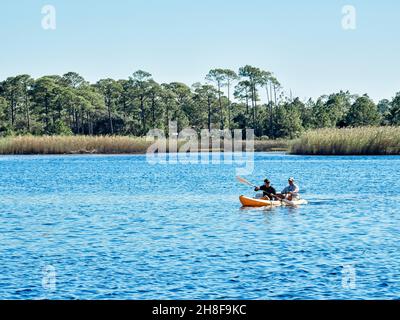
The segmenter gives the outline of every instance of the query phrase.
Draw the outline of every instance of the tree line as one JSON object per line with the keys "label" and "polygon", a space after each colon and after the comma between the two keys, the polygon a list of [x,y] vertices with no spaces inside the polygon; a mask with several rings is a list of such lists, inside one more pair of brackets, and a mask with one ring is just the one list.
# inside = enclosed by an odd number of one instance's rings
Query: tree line
{"label": "tree line", "polygon": [[[28,75],[17,75],[0,82],[0,136],[20,134],[47,135],[106,135],[127,135],[144,136],[152,127],[167,130],[169,121],[177,121],[178,130],[189,127],[199,130],[213,126],[222,129],[239,129],[254,128],[256,136],[267,136],[271,138],[294,138],[304,131],[310,129],[330,127],[351,127],[371,125],[400,125],[400,91],[391,100],[385,99],[376,104],[366,95],[360,96],[342,91],[306,101],[285,95],[282,86],[272,72],[247,65],[236,71],[228,69],[213,69],[208,72],[203,83],[197,82],[190,87],[181,82],[157,83],[150,73],[140,70],[136,71],[127,79],[117,80],[106,78],[92,84],[75,72],[70,72],[63,75],[52,75],[34,79]],[[261,92],[266,98],[261,101]]]}

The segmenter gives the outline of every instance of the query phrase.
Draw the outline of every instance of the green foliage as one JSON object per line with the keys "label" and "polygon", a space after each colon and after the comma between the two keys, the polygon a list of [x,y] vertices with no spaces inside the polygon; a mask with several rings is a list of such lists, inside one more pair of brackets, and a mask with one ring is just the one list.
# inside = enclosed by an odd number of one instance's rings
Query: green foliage
{"label": "green foliage", "polygon": [[367,95],[358,98],[351,106],[346,118],[346,124],[353,127],[360,126],[378,125],[381,120],[380,115],[377,108],[375,104]]}
{"label": "green foliage", "polygon": [[4,98],[0,96],[0,136],[8,136],[12,134],[12,131],[6,116],[7,110],[7,100]]}
{"label": "green foliage", "polygon": [[347,92],[340,91],[339,93],[335,93],[328,96],[321,96],[312,107],[313,120],[311,120],[312,124],[310,127],[319,128],[342,126],[345,126],[345,119],[350,108],[353,97]]}
{"label": "green foliage", "polygon": [[390,114],[389,112],[388,117],[390,120],[391,124],[396,125],[400,125],[400,92],[398,93],[397,93],[393,100],[392,99],[390,110]]}
{"label": "green foliage", "polygon": [[349,110],[351,105],[352,97],[349,92],[340,91],[339,93],[331,94],[328,98],[326,103],[326,107],[329,113],[330,123],[331,121],[332,126],[336,127],[337,126],[341,126],[345,125],[345,118]]}
{"label": "green foliage", "polygon": [[127,79],[102,79],[92,85],[76,72],[69,72],[61,76],[49,75],[36,79],[24,74],[8,78],[0,82],[0,136],[25,134],[40,135],[124,135],[144,136],[150,128],[159,128],[168,133],[168,125],[170,121],[176,121],[179,129],[190,126],[198,131],[203,128],[238,129],[254,128],[257,136],[267,136],[271,138],[295,138],[302,132],[310,129],[373,125],[400,125],[400,92],[391,100],[381,100],[377,106],[367,96],[357,97],[343,91],[322,96],[315,100],[302,101],[298,98],[286,97],[279,82],[273,73],[247,64],[236,72],[230,69],[218,68],[210,70],[206,76],[207,83],[197,83],[190,87],[181,82],[157,83],[148,72],[141,70],[136,71]]}
{"label": "green foliage", "polygon": [[275,137],[285,137],[294,138],[298,136],[303,129],[301,116],[300,109],[304,108],[304,104],[297,98],[292,102],[286,102],[279,106],[276,111],[274,127]]}
{"label": "green foliage", "polygon": [[73,133],[70,127],[65,124],[62,120],[58,119],[58,121],[57,119],[53,125],[52,123],[52,127],[51,130],[52,134],[57,135],[68,136],[73,134]]}
{"label": "green foliage", "polygon": [[391,102],[387,99],[383,99],[377,104],[377,108],[381,118],[382,119],[381,124],[384,125],[389,125],[391,121],[391,112],[390,114],[391,108]]}
{"label": "green foliage", "polygon": [[0,119],[3,120],[5,119],[5,117],[7,106],[7,100],[4,98],[0,96]]}

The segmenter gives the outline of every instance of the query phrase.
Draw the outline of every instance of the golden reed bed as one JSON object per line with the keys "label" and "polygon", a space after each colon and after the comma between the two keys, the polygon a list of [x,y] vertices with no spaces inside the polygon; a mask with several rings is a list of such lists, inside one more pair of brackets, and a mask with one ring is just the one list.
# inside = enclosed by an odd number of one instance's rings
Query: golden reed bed
{"label": "golden reed bed", "polygon": [[[300,138],[293,141],[283,140],[254,140],[254,151],[289,151],[293,154],[316,155],[400,155],[400,127],[361,127],[359,128],[329,129],[321,129],[305,132]],[[17,136],[0,138],[0,154],[118,154],[143,154],[152,143],[145,138],[124,136]]]}
{"label": "golden reed bed", "polygon": [[[145,138],[124,136],[17,136],[11,137],[0,138],[0,154],[92,154],[142,154],[146,152],[148,147],[153,143]],[[283,140],[255,140],[254,145],[256,151],[278,151],[287,150],[288,146],[287,142]],[[179,145],[184,142],[178,142]]]}
{"label": "golden reed bed", "polygon": [[109,154],[126,153],[144,153],[152,142],[148,142],[143,138],[138,138],[118,136],[18,136],[14,137],[0,138],[0,154],[64,154],[87,153]]}
{"label": "golden reed bed", "polygon": [[400,127],[360,127],[358,128],[330,129],[322,129],[310,131],[305,133],[291,145],[291,153],[295,154],[312,155],[400,155]]}

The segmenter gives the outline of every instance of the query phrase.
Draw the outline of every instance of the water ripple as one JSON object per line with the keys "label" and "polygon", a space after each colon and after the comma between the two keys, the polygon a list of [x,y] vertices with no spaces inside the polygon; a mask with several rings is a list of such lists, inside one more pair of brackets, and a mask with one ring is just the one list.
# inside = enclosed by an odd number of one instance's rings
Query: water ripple
{"label": "water ripple", "polygon": [[[278,189],[283,187],[289,175],[296,176],[311,205],[295,208],[239,209],[238,194],[252,195],[252,190],[235,182],[235,168],[228,165],[183,165],[171,166],[147,164],[144,156],[0,156],[0,243],[0,298],[7,299],[255,299],[398,299],[400,286],[399,213],[400,195],[394,194],[388,185],[393,179],[393,173],[400,169],[400,157],[307,157],[278,154],[257,154],[255,161],[255,174],[247,179],[260,182],[267,175]],[[354,287],[349,288],[342,284],[349,267],[354,269]],[[54,268],[55,274],[43,274],[49,266]],[[56,286],[51,288],[52,275]]]}

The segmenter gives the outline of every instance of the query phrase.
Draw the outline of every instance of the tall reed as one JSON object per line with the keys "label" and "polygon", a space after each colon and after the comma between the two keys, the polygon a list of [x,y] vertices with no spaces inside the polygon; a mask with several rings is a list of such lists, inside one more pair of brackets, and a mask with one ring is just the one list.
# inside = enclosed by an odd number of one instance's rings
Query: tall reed
{"label": "tall reed", "polygon": [[104,153],[108,154],[127,153],[144,153],[151,142],[146,141],[145,138],[128,137],[120,136],[18,136],[14,137],[0,138],[0,154],[63,154],[86,153]]}
{"label": "tall reed", "polygon": [[[10,137],[0,138],[0,154],[86,154],[142,154],[146,152],[148,147],[153,143],[145,138],[124,136],[16,136]],[[254,145],[255,151],[268,151],[287,150],[289,144],[284,140],[255,140]],[[214,148],[210,143],[209,150],[220,151],[224,151],[222,140],[219,148]],[[178,150],[185,141],[178,140]],[[245,142],[242,142],[242,150],[245,150]]]}
{"label": "tall reed", "polygon": [[291,146],[290,152],[294,154],[315,155],[396,155],[400,154],[400,127],[360,127],[356,128],[345,128],[341,129],[331,128],[320,129],[306,132],[297,140]]}

